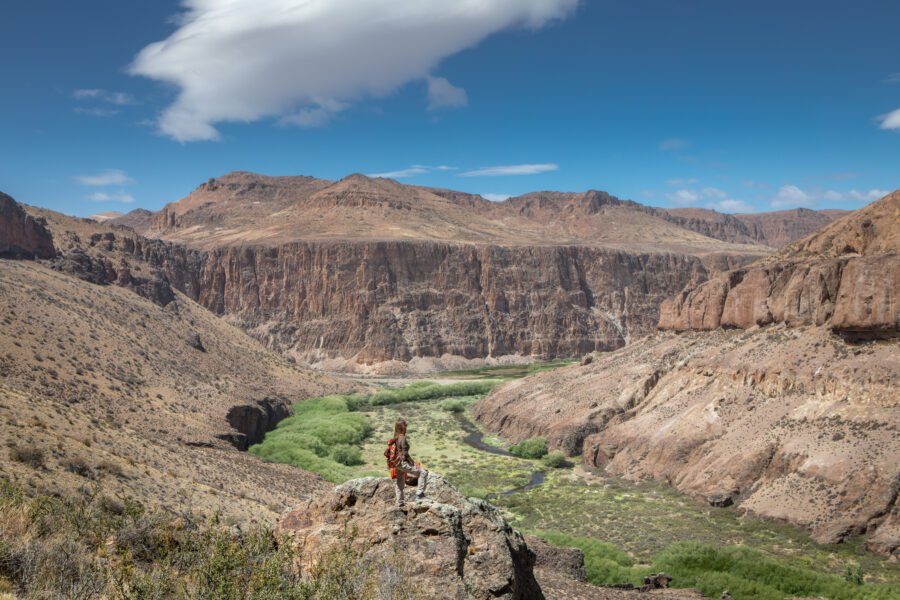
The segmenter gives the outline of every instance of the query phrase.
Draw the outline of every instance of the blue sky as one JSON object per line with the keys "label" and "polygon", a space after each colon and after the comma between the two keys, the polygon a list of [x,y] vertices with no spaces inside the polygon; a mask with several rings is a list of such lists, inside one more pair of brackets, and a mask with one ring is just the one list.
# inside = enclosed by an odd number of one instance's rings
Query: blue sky
{"label": "blue sky", "polygon": [[185,195],[206,179],[233,170],[339,178],[350,173],[392,174],[407,183],[453,188],[497,198],[542,189],[577,191],[593,188],[656,206],[705,206],[728,212],[807,206],[856,208],[900,184],[900,3],[887,1],[525,0],[206,0],[141,2],[117,0],[14,0],[5,4],[0,29],[0,189],[25,202],[83,216],[106,210],[156,209]]}

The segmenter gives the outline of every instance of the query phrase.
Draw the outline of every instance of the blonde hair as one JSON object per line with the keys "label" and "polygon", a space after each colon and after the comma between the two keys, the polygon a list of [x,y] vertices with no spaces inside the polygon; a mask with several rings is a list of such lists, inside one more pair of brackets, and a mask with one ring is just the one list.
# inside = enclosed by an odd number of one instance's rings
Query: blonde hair
{"label": "blonde hair", "polygon": [[394,434],[393,436],[395,439],[401,436],[405,436],[407,432],[407,424],[406,420],[401,418],[396,421],[394,427]]}

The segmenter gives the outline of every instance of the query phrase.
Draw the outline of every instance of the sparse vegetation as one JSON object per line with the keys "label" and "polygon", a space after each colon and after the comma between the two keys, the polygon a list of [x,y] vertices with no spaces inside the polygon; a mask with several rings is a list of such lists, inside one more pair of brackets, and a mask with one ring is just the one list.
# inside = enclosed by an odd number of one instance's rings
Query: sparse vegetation
{"label": "sparse vegetation", "polygon": [[44,450],[37,446],[29,444],[17,445],[10,446],[9,453],[10,459],[27,465],[35,469],[41,468],[45,465],[46,459],[46,454]]}
{"label": "sparse vegetation", "polygon": [[548,444],[546,439],[539,437],[524,440],[509,447],[509,452],[515,456],[527,459],[539,459],[547,455],[548,451]]}
{"label": "sparse vegetation", "polygon": [[344,543],[326,550],[317,565],[302,577],[293,569],[290,544],[276,544],[271,530],[258,526],[241,532],[225,526],[216,516],[200,523],[188,517],[148,511],[129,499],[109,499],[98,487],[84,495],[67,498],[39,496],[27,500],[19,487],[0,479],[0,590],[28,597],[85,599],[101,597],[126,600],[141,598],[215,598],[221,600],[279,599],[294,600],[412,600],[419,597],[405,570],[393,564],[380,563],[366,558],[353,532],[348,532]]}
{"label": "sparse vegetation", "polygon": [[570,465],[565,455],[562,451],[556,450],[548,453],[543,459],[543,464],[550,468],[564,468]]}

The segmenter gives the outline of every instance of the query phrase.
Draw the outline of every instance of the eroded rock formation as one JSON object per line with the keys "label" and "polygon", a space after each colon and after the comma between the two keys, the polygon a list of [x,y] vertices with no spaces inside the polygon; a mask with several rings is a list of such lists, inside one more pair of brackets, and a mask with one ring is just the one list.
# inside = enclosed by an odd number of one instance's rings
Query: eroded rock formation
{"label": "eroded rock formation", "polygon": [[44,259],[53,257],[55,253],[52,236],[42,221],[27,214],[23,208],[9,196],[0,191],[0,258],[11,258]]}
{"label": "eroded rock formation", "polygon": [[296,554],[296,564],[301,574],[310,571],[328,548],[339,544],[355,535],[354,544],[365,552],[367,558],[385,570],[402,570],[423,598],[445,598],[457,600],[542,600],[544,595],[534,576],[535,556],[519,533],[508,525],[493,506],[481,500],[466,498],[438,475],[429,480],[429,493],[425,499],[412,503],[403,511],[392,509],[394,500],[393,482],[389,479],[367,478],[348,482],[284,515],[274,533],[282,542],[292,544]]}

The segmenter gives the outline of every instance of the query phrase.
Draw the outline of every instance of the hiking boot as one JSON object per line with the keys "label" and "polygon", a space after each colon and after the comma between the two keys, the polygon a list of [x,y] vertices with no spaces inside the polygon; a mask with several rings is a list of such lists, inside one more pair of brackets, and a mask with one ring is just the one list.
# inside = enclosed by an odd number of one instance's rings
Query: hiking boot
{"label": "hiking boot", "polygon": [[421,500],[425,498],[425,493],[423,492],[417,492],[415,496],[416,500]]}

